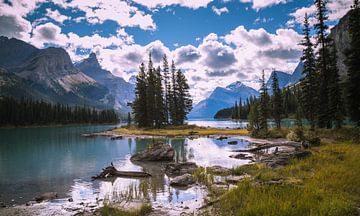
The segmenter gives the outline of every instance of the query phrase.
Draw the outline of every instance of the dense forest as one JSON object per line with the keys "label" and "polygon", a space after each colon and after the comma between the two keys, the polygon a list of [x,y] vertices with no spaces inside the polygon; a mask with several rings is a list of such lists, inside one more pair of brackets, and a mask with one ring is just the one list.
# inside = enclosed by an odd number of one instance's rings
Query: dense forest
{"label": "dense forest", "polygon": [[0,126],[20,126],[41,125],[74,124],[117,123],[118,121],[118,117],[114,110],[96,110],[96,109],[83,106],[78,106],[72,107],[60,104],[52,104],[41,101],[36,101],[29,99],[16,100],[15,98],[5,97],[0,99]]}
{"label": "dense forest", "polygon": [[140,71],[137,77],[135,91],[135,100],[131,105],[133,109],[134,120],[139,127],[154,127],[159,128],[165,125],[182,125],[186,119],[187,114],[192,110],[192,100],[189,91],[189,86],[185,77],[181,70],[177,70],[173,60],[170,68],[166,54],[163,58],[163,67],[158,66],[157,68],[154,68],[150,52],[148,66],[146,69],[144,62],[140,66]]}
{"label": "dense forest", "polygon": [[288,87],[284,89],[279,89],[278,79],[275,72],[273,74],[272,79],[272,90],[273,94],[269,95],[265,81],[264,72],[262,73],[260,93],[260,98],[249,98],[244,102],[240,101],[235,103],[233,107],[221,110],[214,117],[218,118],[249,119],[251,130],[256,131],[267,130],[267,119],[273,118],[278,128],[281,127],[281,119],[291,116],[296,118],[301,126],[301,119],[307,119],[312,130],[316,128],[341,128],[345,116],[349,116],[352,121],[358,126],[360,126],[360,30],[360,12],[359,1],[355,1],[350,12],[349,32],[351,39],[351,49],[347,50],[345,63],[348,70],[347,79],[341,80],[339,76],[339,71],[337,65],[337,52],[335,48],[335,42],[328,37],[328,27],[326,23],[328,19],[328,12],[326,8],[326,1],[320,0],[315,1],[316,11],[316,22],[314,26],[315,35],[314,37],[315,45],[312,39],[309,18],[306,13],[304,20],[303,27],[303,39],[301,44],[304,48],[302,58],[304,65],[303,78],[296,85]]}

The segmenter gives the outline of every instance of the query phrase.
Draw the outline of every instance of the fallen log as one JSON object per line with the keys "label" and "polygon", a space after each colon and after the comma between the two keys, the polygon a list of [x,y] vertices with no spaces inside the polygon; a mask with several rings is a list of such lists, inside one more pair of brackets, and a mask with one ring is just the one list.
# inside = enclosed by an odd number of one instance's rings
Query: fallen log
{"label": "fallen log", "polygon": [[302,144],[301,143],[293,142],[283,142],[279,143],[270,143],[260,144],[262,145],[254,148],[249,149],[233,150],[231,151],[233,152],[247,152],[251,153],[266,149],[277,147],[284,146],[292,147],[297,148],[301,148],[302,146]]}
{"label": "fallen log", "polygon": [[103,169],[103,170],[99,175],[95,176],[92,177],[93,180],[98,179],[104,179],[118,177],[134,178],[138,178],[151,177],[151,174],[147,173],[148,172],[136,171],[120,171],[115,168],[111,162],[111,165]]}

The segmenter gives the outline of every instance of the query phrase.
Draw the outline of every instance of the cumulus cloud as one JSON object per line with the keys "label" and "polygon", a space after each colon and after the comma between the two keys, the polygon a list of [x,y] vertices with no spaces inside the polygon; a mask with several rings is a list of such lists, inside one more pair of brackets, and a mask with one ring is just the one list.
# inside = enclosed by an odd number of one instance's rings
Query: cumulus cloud
{"label": "cumulus cloud", "polygon": [[281,4],[282,4],[292,1],[290,0],[240,0],[241,2],[246,3],[250,3],[252,4],[252,8],[256,10],[259,10],[263,8],[270,7],[274,5]]}
{"label": "cumulus cloud", "polygon": [[199,46],[199,50],[204,54],[202,64],[203,62],[203,65],[212,69],[218,69],[227,68],[233,65],[233,64],[237,62],[237,60],[235,57],[233,50],[228,46],[224,45],[221,43],[217,41],[205,41],[204,43]]}
{"label": "cumulus cloud", "polygon": [[0,15],[0,27],[1,25],[0,31],[0,35],[6,36],[9,37],[21,38],[25,38],[29,35],[27,35],[31,28],[31,26],[29,22],[17,16],[13,15],[7,15],[3,14],[5,15]]}
{"label": "cumulus cloud", "polygon": [[[329,11],[329,19],[330,21],[334,21],[339,19],[345,15],[350,9],[351,5],[353,4],[353,0],[329,0],[327,6],[327,7]],[[304,20],[304,19],[306,12],[310,18],[309,19],[311,25],[313,25],[316,21],[315,17],[316,9],[315,5],[311,4],[313,5],[311,5],[307,7],[302,7],[297,9],[293,12],[289,14],[292,18],[287,22],[288,26],[292,26],[295,24],[302,24]]]}
{"label": "cumulus cloud", "polygon": [[212,11],[216,14],[220,16],[222,13],[229,13],[229,11],[226,7],[218,8],[214,6],[212,6]]}
{"label": "cumulus cloud", "polygon": [[[128,1],[116,0],[109,0],[105,1],[99,0],[73,0],[69,2],[61,0],[56,0],[54,3],[63,8],[72,8],[85,13],[85,17],[86,21],[93,24],[102,23],[108,20],[114,21],[122,27],[138,27],[145,30],[156,30],[156,25],[153,20],[151,15],[144,12],[140,10],[136,7],[131,5]],[[76,18],[81,20],[81,17]]]}
{"label": "cumulus cloud", "polygon": [[192,63],[198,60],[201,56],[200,51],[197,50],[197,48],[191,45],[186,45],[188,46],[184,46],[177,49],[173,52],[174,54],[176,63],[180,65],[184,63]]}
{"label": "cumulus cloud", "polygon": [[152,1],[146,0],[132,0],[135,2],[144,6],[145,6],[150,9],[160,8],[173,5],[177,5],[193,9],[197,9],[202,7],[206,7],[209,3],[213,1],[214,0],[190,0],[186,1],[182,0],[150,0]]}
{"label": "cumulus cloud", "polygon": [[69,19],[70,18],[62,14],[57,10],[52,10],[49,8],[47,8],[46,11],[46,16],[58,23],[61,24],[63,24],[64,21]]}

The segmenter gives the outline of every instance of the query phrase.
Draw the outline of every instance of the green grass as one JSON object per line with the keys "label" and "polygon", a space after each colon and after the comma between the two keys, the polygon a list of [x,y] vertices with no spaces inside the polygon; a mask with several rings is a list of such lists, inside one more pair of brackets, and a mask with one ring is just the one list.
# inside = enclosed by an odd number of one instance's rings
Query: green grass
{"label": "green grass", "polygon": [[100,214],[103,216],[143,216],[147,215],[152,212],[152,208],[151,205],[147,204],[143,204],[140,209],[123,210],[123,209],[114,208],[107,206],[107,205],[99,209]]}
{"label": "green grass", "polygon": [[[313,150],[313,155],[303,160],[293,160],[290,165],[273,170],[261,165],[249,165],[237,168],[232,171],[238,174],[248,173],[254,176],[253,180],[247,180],[238,184],[238,187],[225,194],[219,203],[215,205],[215,211],[220,215],[272,215],[276,216],[289,215],[312,215],[316,216],[329,215],[359,215],[360,193],[360,145],[345,143],[339,144],[327,144]],[[267,184],[268,181],[283,179],[282,185],[273,185]]]}
{"label": "green grass", "polygon": [[159,129],[147,128],[127,127],[123,127],[112,130],[117,133],[126,135],[145,136],[151,136],[172,137],[181,137],[195,135],[203,136],[214,135],[247,135],[249,134],[248,130],[244,129],[221,129],[215,128],[199,127],[191,125],[186,125],[182,126],[171,126],[164,128]]}

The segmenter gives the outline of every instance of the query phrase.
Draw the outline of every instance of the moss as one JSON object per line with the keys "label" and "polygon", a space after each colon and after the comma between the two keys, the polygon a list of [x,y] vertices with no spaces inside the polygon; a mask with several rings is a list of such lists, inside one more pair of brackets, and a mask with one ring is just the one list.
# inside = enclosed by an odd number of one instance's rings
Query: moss
{"label": "moss", "polygon": [[152,212],[152,208],[151,205],[147,204],[143,204],[140,209],[134,209],[126,210],[115,208],[114,208],[107,206],[107,205],[99,209],[100,214],[103,216],[143,216],[147,215]]}
{"label": "moss", "polygon": [[[234,169],[233,172],[239,174],[248,173],[256,176],[256,178],[247,180],[239,183],[237,188],[230,191],[224,195],[219,203],[214,206],[218,215],[278,215],[276,216],[288,215],[358,215],[357,207],[360,200],[360,174],[359,170],[360,158],[360,145],[345,143],[338,144],[329,144],[323,145],[314,150],[312,156],[302,160],[295,160],[291,161],[290,165],[273,169],[258,165],[248,165]],[[271,185],[265,183],[272,180],[282,180],[282,184]]]}

